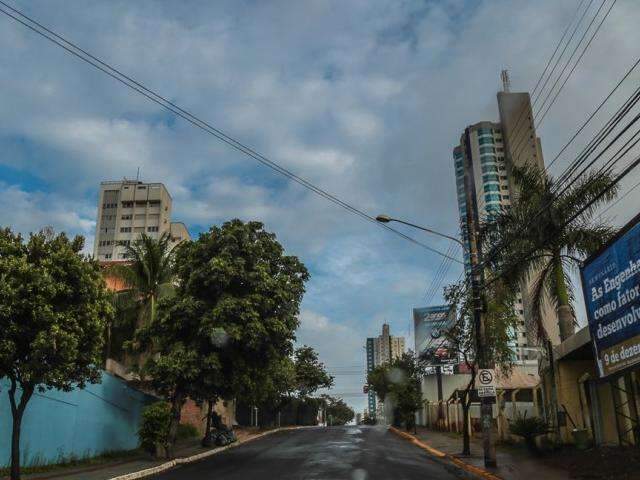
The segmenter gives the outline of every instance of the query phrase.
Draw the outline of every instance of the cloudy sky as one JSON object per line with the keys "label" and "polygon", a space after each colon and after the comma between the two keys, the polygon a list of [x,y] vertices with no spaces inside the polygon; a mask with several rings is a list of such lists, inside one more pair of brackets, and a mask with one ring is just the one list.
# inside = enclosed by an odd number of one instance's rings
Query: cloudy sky
{"label": "cloudy sky", "polygon": [[[263,1],[239,0],[210,2],[11,0],[11,4],[273,160],[372,215],[387,213],[455,235],[457,210],[451,151],[465,126],[481,120],[497,120],[496,92],[500,89],[500,70],[508,68],[514,91],[531,90],[577,6],[576,0],[435,0]],[[386,320],[394,333],[410,337],[410,310],[425,303],[425,294],[442,258],[352,215],[292,183],[170,114],[7,18],[0,15],[0,223],[26,233],[50,224],[56,229],[84,235],[92,246],[99,181],[133,177],[140,166],[142,180],[165,182],[174,199],[174,218],[185,222],[193,235],[230,218],[259,219],[277,234],[289,253],[298,255],[313,273],[302,308],[299,342],[313,345],[332,371],[338,372],[336,392],[348,393],[361,391],[364,338],[377,335]],[[546,159],[551,159],[638,56],[640,7],[636,0],[618,0],[605,24],[539,130]],[[607,213],[619,225],[630,218],[639,197],[635,191]],[[594,133],[589,126],[551,171],[557,174]],[[616,108],[640,79],[635,73],[611,102]],[[448,242],[406,231],[438,249],[448,250]],[[462,270],[454,262],[447,270],[446,281],[454,281]],[[365,397],[349,395],[345,397],[361,411]],[[594,129],[606,120],[606,111],[594,120]],[[601,4],[592,0],[591,14]]]}

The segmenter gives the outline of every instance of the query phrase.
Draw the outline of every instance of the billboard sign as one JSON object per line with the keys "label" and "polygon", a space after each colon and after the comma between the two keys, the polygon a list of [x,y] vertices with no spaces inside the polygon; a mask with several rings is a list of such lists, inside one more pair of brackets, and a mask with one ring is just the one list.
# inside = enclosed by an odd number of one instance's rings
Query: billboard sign
{"label": "billboard sign", "polygon": [[417,308],[413,309],[415,343],[415,351],[419,356],[431,347],[446,346],[446,343],[442,337],[446,331],[455,320],[455,313],[449,305],[441,305],[436,306]]}
{"label": "billboard sign", "polygon": [[593,347],[600,377],[604,377],[640,363],[640,215],[621,230],[612,241],[585,262],[581,270],[582,284]]}

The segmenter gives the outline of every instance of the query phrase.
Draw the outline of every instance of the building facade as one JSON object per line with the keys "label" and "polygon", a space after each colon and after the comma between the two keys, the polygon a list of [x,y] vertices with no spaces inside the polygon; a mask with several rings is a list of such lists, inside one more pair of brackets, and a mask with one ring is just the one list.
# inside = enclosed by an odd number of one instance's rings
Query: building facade
{"label": "building facade", "polygon": [[188,231],[183,223],[171,223],[172,198],[163,183],[146,183],[124,179],[120,181],[109,181],[101,182],[100,187],[94,247],[94,258],[102,262],[123,261],[127,259],[125,247],[144,233],[153,238],[158,238],[165,233],[170,234],[173,245],[190,238]]}
{"label": "building facade", "polygon": [[[461,136],[459,144],[453,150],[453,158],[455,170],[458,204],[458,211],[463,242],[468,246],[465,250],[465,269],[468,274],[470,267],[467,228],[467,209],[472,208],[472,216],[481,222],[492,215],[509,208],[518,195],[517,187],[512,174],[514,166],[534,165],[544,170],[540,140],[536,135],[529,94],[504,91],[497,94],[500,122],[481,121],[466,128]],[[518,320],[516,330],[513,334],[513,346],[518,360],[534,359],[533,348],[536,340],[527,334],[531,310],[529,300],[530,282],[523,284],[517,295],[514,307]],[[553,343],[559,343],[557,323],[553,315],[544,315],[546,329]],[[465,182],[465,174],[473,180],[470,182],[472,205],[467,205],[467,186]]]}
{"label": "building facade", "polygon": [[[390,329],[388,324],[383,324],[381,336],[367,338],[366,344],[367,366],[367,372],[369,372],[378,366],[390,362],[395,359],[401,357],[405,351],[405,341],[404,337],[395,337],[390,335]],[[379,418],[384,417],[384,406],[382,402],[377,402],[375,392],[369,390],[368,395],[368,407],[369,415]]]}

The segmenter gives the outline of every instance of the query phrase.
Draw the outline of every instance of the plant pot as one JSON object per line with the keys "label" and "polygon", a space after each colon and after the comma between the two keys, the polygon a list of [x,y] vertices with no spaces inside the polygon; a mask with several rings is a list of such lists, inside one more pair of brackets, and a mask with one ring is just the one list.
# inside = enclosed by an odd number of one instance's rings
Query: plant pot
{"label": "plant pot", "polygon": [[575,445],[577,449],[581,450],[585,450],[589,448],[590,444],[589,430],[585,429],[573,429],[572,434]]}

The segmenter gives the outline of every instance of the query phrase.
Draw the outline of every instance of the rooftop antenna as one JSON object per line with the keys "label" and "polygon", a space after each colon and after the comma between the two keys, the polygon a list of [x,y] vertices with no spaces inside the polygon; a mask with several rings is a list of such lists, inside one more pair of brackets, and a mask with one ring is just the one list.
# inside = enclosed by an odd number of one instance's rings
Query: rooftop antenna
{"label": "rooftop antenna", "polygon": [[503,91],[507,93],[511,91],[511,84],[509,75],[509,71],[505,69],[504,68],[501,72],[501,77],[503,85]]}
{"label": "rooftop antenna", "polygon": [[136,182],[139,183],[140,169],[139,165],[137,168]]}

